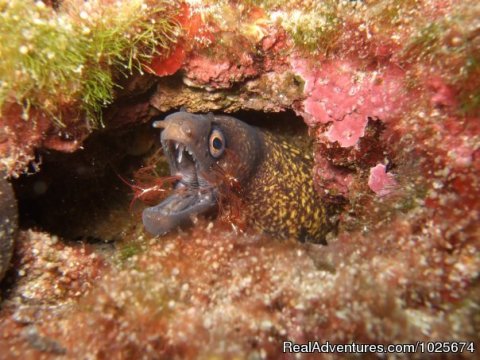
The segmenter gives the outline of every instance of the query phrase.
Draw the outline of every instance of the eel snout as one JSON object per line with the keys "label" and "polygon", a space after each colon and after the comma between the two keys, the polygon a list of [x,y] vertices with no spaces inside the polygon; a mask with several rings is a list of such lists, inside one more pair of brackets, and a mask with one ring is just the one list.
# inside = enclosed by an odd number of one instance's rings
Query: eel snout
{"label": "eel snout", "polygon": [[168,160],[171,174],[179,179],[175,185],[173,193],[158,205],[144,209],[142,219],[146,230],[153,235],[162,235],[176,228],[190,225],[197,215],[208,213],[217,207],[217,187],[204,177],[205,171],[209,166],[204,156],[208,144],[205,133],[208,129],[203,121],[186,118],[183,113],[179,116],[167,117],[166,120],[154,122],[154,127],[163,129],[161,137],[161,142],[164,154]]}

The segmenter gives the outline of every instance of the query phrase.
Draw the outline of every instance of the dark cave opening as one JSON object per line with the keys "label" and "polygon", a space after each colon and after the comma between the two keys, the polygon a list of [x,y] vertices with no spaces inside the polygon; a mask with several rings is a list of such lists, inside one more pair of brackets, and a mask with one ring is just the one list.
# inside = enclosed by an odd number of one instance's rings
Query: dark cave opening
{"label": "dark cave opening", "polygon": [[[97,240],[95,225],[105,217],[113,207],[128,207],[131,196],[131,189],[122,179],[128,180],[135,169],[141,166],[143,156],[155,146],[155,135],[149,132],[149,124],[144,124],[123,130],[107,130],[94,132],[84,143],[82,148],[72,153],[64,153],[42,149],[37,152],[40,170],[33,174],[24,175],[12,182],[18,199],[20,227],[24,229],[34,228],[71,239]],[[115,239],[101,238],[106,241]]]}
{"label": "dark cave opening", "polygon": [[[42,149],[37,152],[39,170],[32,174],[24,175],[12,181],[19,205],[19,222],[22,229],[34,228],[72,240],[100,241],[109,242],[117,240],[122,237],[115,222],[115,217],[123,218],[130,217],[141,226],[140,209],[143,205],[138,200],[135,208],[130,208],[134,190],[127,184],[132,182],[135,172],[145,164],[145,160],[159,150],[159,130],[152,128],[151,123],[165,117],[169,113],[153,118],[150,122],[121,129],[96,130],[84,143],[82,148],[72,153],[64,153]],[[241,111],[230,115],[255,126],[269,129],[304,144],[310,142],[304,122],[292,110],[281,113],[266,113],[255,111]]]}

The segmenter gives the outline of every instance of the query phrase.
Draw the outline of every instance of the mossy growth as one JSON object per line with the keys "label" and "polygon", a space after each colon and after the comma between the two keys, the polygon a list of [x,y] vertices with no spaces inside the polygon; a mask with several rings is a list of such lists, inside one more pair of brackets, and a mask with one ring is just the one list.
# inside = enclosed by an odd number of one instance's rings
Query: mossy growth
{"label": "mossy growth", "polygon": [[337,40],[340,35],[342,19],[339,16],[337,2],[333,1],[325,1],[321,2],[314,2],[308,7],[293,10],[286,16],[281,19],[281,25],[289,33],[295,44],[295,45],[312,53],[328,53]]}
{"label": "mossy growth", "polygon": [[151,3],[141,0],[111,2],[99,0],[86,2],[79,0],[65,0],[56,10],[39,1],[13,0],[0,0],[0,56],[2,60],[0,67],[0,110],[7,102],[15,102],[24,106],[24,119],[28,119],[31,107],[49,115],[58,125],[62,125],[62,112],[85,114],[90,126],[102,126],[102,108],[113,101],[115,85],[114,75],[118,73],[127,75],[135,71],[142,71],[152,56],[167,52],[180,33],[180,27],[176,21],[177,3],[162,0]]}
{"label": "mossy growth", "polygon": [[476,53],[472,53],[467,58],[463,66],[460,71],[457,81],[461,90],[459,94],[460,106],[460,112],[464,115],[478,115],[480,108],[480,48],[476,48]]}
{"label": "mossy growth", "polygon": [[480,107],[480,51],[480,37],[478,33],[478,19],[480,15],[480,3],[470,0],[456,7],[455,10],[441,17],[434,22],[429,21],[418,22],[418,30],[414,30],[411,41],[406,44],[401,55],[405,61],[411,64],[421,63],[431,65],[433,75],[441,77],[447,85],[451,86],[456,94],[459,105],[459,114],[464,115],[476,115]]}
{"label": "mossy growth", "polygon": [[118,257],[122,262],[127,260],[132,257],[141,253],[142,253],[142,246],[141,244],[133,243],[128,243],[128,244],[121,246]]}
{"label": "mossy growth", "polygon": [[[249,0],[240,2],[234,8],[229,0],[206,0],[197,9],[206,23],[210,22],[223,31],[234,31],[255,42],[265,35],[265,30],[261,27],[269,22],[277,23],[287,31],[297,47],[312,53],[324,53],[328,51],[340,34],[340,21],[339,12],[340,6],[338,2],[333,0],[299,2],[298,0],[284,0],[280,1],[268,0]],[[265,17],[255,18],[258,14],[257,8],[263,9],[266,13]]]}
{"label": "mossy growth", "polygon": [[403,51],[405,55],[410,57],[412,62],[413,61],[433,59],[435,55],[439,50],[441,46],[442,35],[443,31],[442,29],[442,25],[438,23],[428,23],[425,27],[421,28],[418,32],[406,46]]}
{"label": "mossy growth", "polygon": [[383,31],[394,30],[395,26],[401,25],[403,23],[409,23],[410,18],[417,16],[420,12],[420,7],[423,0],[371,0],[367,2],[358,2],[359,6],[355,9],[355,13],[350,14],[353,18],[357,14],[363,19],[367,21],[370,24],[374,24],[381,27]]}
{"label": "mossy growth", "polygon": [[248,6],[256,6],[270,10],[274,9],[281,6],[284,8],[286,8],[284,7],[293,1],[289,0],[283,1],[273,0],[247,0],[243,2]]}
{"label": "mossy growth", "polygon": [[461,99],[460,110],[463,115],[474,114],[478,114],[478,113],[480,109],[480,90],[478,89],[469,93],[463,94],[462,93]]}

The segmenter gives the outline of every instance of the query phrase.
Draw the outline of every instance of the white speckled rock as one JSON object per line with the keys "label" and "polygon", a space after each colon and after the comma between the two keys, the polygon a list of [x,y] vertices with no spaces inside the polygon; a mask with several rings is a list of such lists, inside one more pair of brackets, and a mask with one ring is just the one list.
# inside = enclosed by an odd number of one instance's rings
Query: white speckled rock
{"label": "white speckled rock", "polygon": [[9,265],[13,250],[13,248],[17,227],[17,205],[11,184],[2,176],[0,179],[0,281],[2,280]]}

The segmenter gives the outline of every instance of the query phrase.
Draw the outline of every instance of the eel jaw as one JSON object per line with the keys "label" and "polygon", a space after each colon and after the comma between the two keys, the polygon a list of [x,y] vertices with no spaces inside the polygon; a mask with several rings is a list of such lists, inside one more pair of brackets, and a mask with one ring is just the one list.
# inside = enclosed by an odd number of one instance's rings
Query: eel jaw
{"label": "eel jaw", "polygon": [[143,223],[147,231],[153,235],[162,235],[176,228],[191,225],[194,218],[198,215],[206,213],[216,208],[217,204],[217,189],[204,178],[200,173],[200,165],[193,151],[183,144],[173,140],[162,140],[162,146],[169,161],[171,174],[181,177],[175,186],[174,193],[159,204],[155,206],[144,209],[142,216]]}

